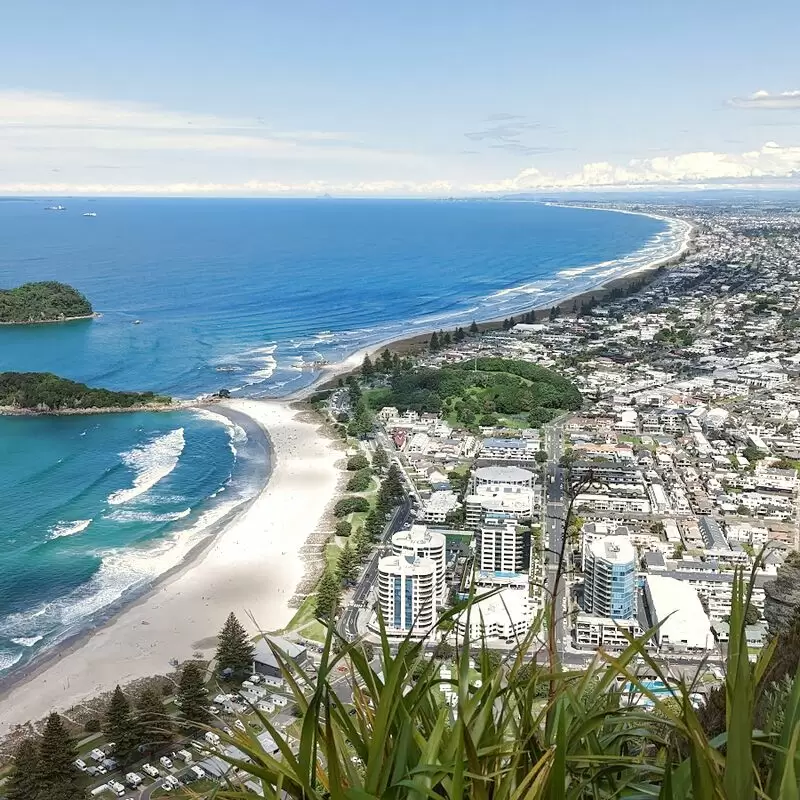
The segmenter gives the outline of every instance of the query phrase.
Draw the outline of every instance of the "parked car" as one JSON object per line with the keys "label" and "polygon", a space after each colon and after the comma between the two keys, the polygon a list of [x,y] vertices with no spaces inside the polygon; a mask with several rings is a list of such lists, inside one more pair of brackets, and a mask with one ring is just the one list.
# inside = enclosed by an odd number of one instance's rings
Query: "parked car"
{"label": "parked car", "polygon": [[83,771],[87,771],[87,764],[81,759],[76,759],[73,763],[79,770]]}
{"label": "parked car", "polygon": [[125,779],[128,784],[131,788],[136,788],[142,784],[143,780],[142,776],[137,773],[133,772],[126,773]]}
{"label": "parked car", "polygon": [[160,762],[164,768],[168,769],[172,769],[173,763],[170,758],[166,756],[162,756],[160,759]]}
{"label": "parked car", "polygon": [[168,790],[173,788],[177,788],[180,786],[180,782],[177,777],[173,775],[169,775],[165,777],[162,785],[164,789]]}
{"label": "parked car", "polygon": [[157,768],[150,764],[146,762],[142,767],[143,772],[153,778],[157,778],[160,777],[160,772]]}
{"label": "parked car", "polygon": [[197,765],[193,765],[190,770],[196,779],[200,780],[206,777],[206,773],[201,767]]}
{"label": "parked car", "polygon": [[94,748],[89,754],[92,759],[97,762],[102,762],[106,757],[106,753],[102,750],[98,748]]}
{"label": "parked car", "polygon": [[126,790],[124,785],[115,780],[110,780],[107,785],[116,795],[121,797],[125,795]]}

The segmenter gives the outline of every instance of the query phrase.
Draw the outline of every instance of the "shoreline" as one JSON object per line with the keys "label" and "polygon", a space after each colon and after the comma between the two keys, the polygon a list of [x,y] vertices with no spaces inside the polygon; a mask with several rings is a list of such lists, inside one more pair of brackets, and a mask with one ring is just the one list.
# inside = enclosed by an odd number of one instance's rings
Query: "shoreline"
{"label": "shoreline", "polygon": [[155,578],[136,600],[122,597],[106,619],[62,643],[7,678],[0,685],[0,736],[11,734],[16,726],[39,720],[52,710],[65,710],[99,694],[138,679],[173,672],[172,660],[184,661],[199,653],[211,658],[216,646],[216,635],[232,610],[251,633],[284,628],[296,611],[288,605],[306,570],[300,553],[307,540],[321,524],[338,487],[341,452],[329,438],[318,435],[322,422],[310,422],[285,400],[226,400],[216,406],[217,413],[233,412],[244,415],[260,428],[269,444],[272,470],[256,495],[232,510],[170,570]]}
{"label": "shoreline", "polygon": [[[673,253],[659,257],[642,265],[636,266],[615,276],[605,277],[600,283],[578,289],[542,304],[537,304],[516,312],[511,316],[517,316],[532,312],[545,311],[554,306],[563,312],[570,303],[580,303],[593,297],[601,299],[613,289],[626,287],[636,280],[658,271],[661,267],[680,263],[686,255],[698,226],[694,223],[674,217],[669,217],[648,212],[623,209],[518,200],[505,202],[534,202],[557,207],[604,211],[649,217],[670,223],[679,223],[685,227],[677,248]],[[422,331],[407,336],[395,337],[362,347],[340,361],[322,368],[314,382],[282,397],[285,401],[302,401],[317,393],[335,387],[337,381],[356,373],[360,367],[364,357],[368,355],[372,358],[387,349],[392,353],[405,354],[418,352],[421,345],[427,342],[436,328]],[[475,319],[481,333],[501,327],[505,318]]]}
{"label": "shoreline", "polygon": [[0,326],[26,326],[44,324],[52,324],[65,323],[85,320],[98,319],[102,317],[102,313],[96,312],[92,312],[91,314],[85,315],[66,317],[55,319],[39,320],[17,321],[0,321]]}

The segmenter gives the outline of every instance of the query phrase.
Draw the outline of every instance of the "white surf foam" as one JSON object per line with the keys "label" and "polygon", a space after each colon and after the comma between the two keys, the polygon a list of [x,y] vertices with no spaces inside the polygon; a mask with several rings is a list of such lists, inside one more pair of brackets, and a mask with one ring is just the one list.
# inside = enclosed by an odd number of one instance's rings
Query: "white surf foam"
{"label": "white surf foam", "polygon": [[15,654],[4,652],[0,652],[0,672],[10,668],[19,661],[22,656],[21,652]]}
{"label": "white surf foam", "polygon": [[13,639],[9,640],[16,644],[26,647],[31,647],[44,638],[41,634],[36,636],[11,638]]}
{"label": "white surf foam", "polygon": [[90,526],[92,519],[86,520],[78,520],[71,522],[60,521],[50,529],[49,539],[54,539],[62,537],[71,536],[81,532]]}
{"label": "white surf foam", "polygon": [[176,512],[157,514],[156,513],[121,510],[111,513],[107,518],[117,522],[167,522],[180,520],[188,516],[191,512],[191,508],[187,508],[181,511]]}
{"label": "white surf foam", "polygon": [[185,446],[184,429],[180,428],[160,436],[147,443],[121,454],[122,462],[135,472],[133,487],[113,492],[107,499],[109,504],[116,505],[125,503],[145,493],[174,470]]}
{"label": "white surf foam", "polygon": [[229,448],[235,457],[237,452],[236,444],[244,444],[248,439],[246,431],[240,426],[224,415],[205,409],[195,409],[194,414],[202,418],[222,424],[226,427],[229,437]]}

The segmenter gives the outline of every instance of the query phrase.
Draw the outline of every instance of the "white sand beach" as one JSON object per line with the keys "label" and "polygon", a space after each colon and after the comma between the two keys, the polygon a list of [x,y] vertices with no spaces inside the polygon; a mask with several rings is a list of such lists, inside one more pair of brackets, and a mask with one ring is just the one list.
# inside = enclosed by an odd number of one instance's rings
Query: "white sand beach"
{"label": "white sand beach", "polygon": [[63,710],[115,686],[138,678],[171,672],[170,659],[186,660],[199,650],[206,654],[213,652],[215,636],[232,610],[249,629],[254,627],[247,617],[252,614],[262,631],[282,628],[294,614],[287,604],[304,573],[299,551],[308,536],[316,529],[336,491],[339,474],[335,465],[342,455],[331,440],[319,434],[319,425],[304,420],[284,402],[233,400],[225,405],[256,420],[268,433],[273,445],[273,472],[263,492],[219,533],[211,546],[98,631],[50,661],[15,686],[0,700],[0,736],[18,724],[43,717],[52,710]]}

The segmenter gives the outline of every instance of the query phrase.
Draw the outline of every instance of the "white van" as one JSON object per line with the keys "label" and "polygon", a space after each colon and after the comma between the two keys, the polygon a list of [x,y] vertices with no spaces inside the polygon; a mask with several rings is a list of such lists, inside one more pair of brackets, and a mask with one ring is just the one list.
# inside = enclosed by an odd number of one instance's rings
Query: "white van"
{"label": "white van", "polygon": [[107,785],[117,796],[124,796],[126,789],[122,784],[115,780],[110,780]]}

